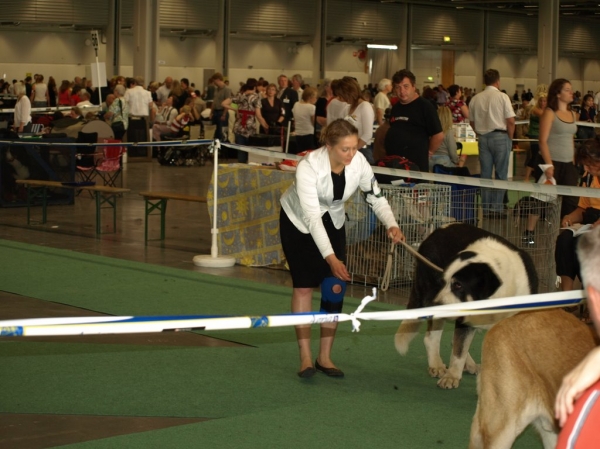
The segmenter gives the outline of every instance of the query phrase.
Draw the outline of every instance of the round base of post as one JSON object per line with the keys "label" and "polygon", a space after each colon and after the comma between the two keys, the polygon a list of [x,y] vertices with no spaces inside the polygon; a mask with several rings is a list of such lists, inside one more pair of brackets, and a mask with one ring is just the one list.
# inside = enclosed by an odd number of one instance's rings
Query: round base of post
{"label": "round base of post", "polygon": [[202,267],[223,268],[231,267],[235,265],[235,258],[230,257],[222,256],[213,257],[209,255],[198,255],[193,258],[194,265]]}

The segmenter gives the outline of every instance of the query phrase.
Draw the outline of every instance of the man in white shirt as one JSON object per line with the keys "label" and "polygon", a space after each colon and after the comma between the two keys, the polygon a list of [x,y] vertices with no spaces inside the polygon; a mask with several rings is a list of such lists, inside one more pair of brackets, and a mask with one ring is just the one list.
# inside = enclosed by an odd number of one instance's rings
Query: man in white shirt
{"label": "man in white shirt", "polygon": [[88,91],[84,89],[83,89],[79,91],[78,96],[82,100],[75,105],[79,108],[82,109],[95,106],[89,101],[91,97]]}
{"label": "man in white shirt", "polygon": [[[500,82],[500,76],[498,70],[488,69],[484,74],[484,80],[486,87],[483,91],[473,97],[470,103],[470,123],[477,135],[482,179],[491,179],[495,168],[495,179],[508,180],[508,168],[512,147],[512,140],[515,129],[515,115],[509,96],[499,90]],[[503,209],[503,202],[505,191],[501,189],[482,189],[482,200],[484,215],[490,218],[507,218]]]}
{"label": "man in white shirt", "polygon": [[158,88],[156,92],[157,96],[157,102],[160,107],[165,104],[169,96],[172,86],[173,81],[172,77],[166,77],[163,84]]}
{"label": "man in white shirt", "polygon": [[292,76],[292,87],[296,92],[298,95],[298,99],[301,99],[302,97],[303,90],[301,86],[303,85],[303,79],[301,75],[300,74],[296,74]]}
{"label": "man in white shirt", "polygon": [[[140,77],[127,79],[128,88],[124,96],[124,101],[128,104],[129,116],[129,123],[127,131],[127,142],[144,142],[148,140],[148,133],[149,125],[153,120],[154,113],[152,96],[150,92],[143,88],[144,80]],[[140,148],[141,151],[133,151],[140,156],[145,155],[146,151],[145,148]]]}

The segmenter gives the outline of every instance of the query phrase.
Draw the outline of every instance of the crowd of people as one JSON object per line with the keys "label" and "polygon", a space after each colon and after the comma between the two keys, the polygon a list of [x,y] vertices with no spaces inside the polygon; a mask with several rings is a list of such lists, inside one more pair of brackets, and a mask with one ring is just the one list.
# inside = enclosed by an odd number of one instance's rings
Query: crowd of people
{"label": "crowd of people", "polygon": [[[296,146],[290,152],[312,151],[299,163],[295,182],[282,197],[280,224],[282,244],[293,280],[292,311],[305,312],[311,310],[312,289],[321,286],[321,310],[332,313],[341,311],[346,282],[350,279],[345,263],[344,203],[359,188],[364,192],[376,215],[384,223],[390,240],[399,242],[405,239],[386,200],[381,194],[371,166],[384,157],[404,158],[420,171],[433,170],[434,166],[462,167],[466,159],[458,154],[453,125],[468,122],[477,135],[482,178],[506,180],[517,119],[528,119],[528,124],[520,132],[532,140],[527,159],[526,181],[543,177],[560,185],[600,188],[600,139],[593,128],[577,127],[577,121],[595,122],[600,95],[575,93],[568,79],[560,79],[514,95],[518,108],[500,87],[500,72],[491,68],[484,73],[485,89],[479,93],[457,85],[428,87],[419,92],[415,75],[405,68],[373,85],[360,86],[356,79],[349,77],[324,81],[316,88],[305,84],[301,75],[279,75],[276,85],[263,79],[248,78],[235,93],[221,73],[215,73],[201,92],[186,77],[179,80],[168,77],[162,83],[152,82],[146,85],[142,78],[114,77],[100,95],[89,80],[78,78],[57,84],[51,76],[46,84],[43,75],[38,74],[21,82],[0,83],[0,91],[18,96],[14,116],[14,130],[25,133],[32,122],[31,107],[71,106],[70,116],[81,118],[86,107],[100,104],[100,117],[112,126],[116,138],[137,142],[145,140],[150,129],[155,140],[180,136],[190,124],[208,121],[215,125],[215,137],[228,141],[224,128],[232,127],[236,145],[249,145],[252,136],[279,132],[288,125],[294,131]],[[332,361],[331,352],[337,323],[323,323],[321,327],[321,342],[318,357],[312,362],[309,326],[298,326],[296,330],[300,354],[299,377],[308,378],[320,371],[332,378],[345,375]],[[576,278],[587,277],[575,251],[580,238],[568,230],[559,233],[555,253],[557,271],[563,290],[573,289]],[[594,198],[562,198],[561,225],[566,228],[579,223],[596,226],[600,223],[600,201]],[[557,415],[563,423],[572,408],[573,399],[597,379],[600,373],[585,365],[568,378],[557,403]],[[484,216],[489,219],[506,219],[505,192],[499,189],[482,189]],[[524,244],[534,244],[535,217],[529,217],[524,238]],[[247,153],[239,152],[239,162],[247,162]],[[590,379],[582,380],[585,370],[594,372]],[[374,126],[378,130],[372,146]]]}

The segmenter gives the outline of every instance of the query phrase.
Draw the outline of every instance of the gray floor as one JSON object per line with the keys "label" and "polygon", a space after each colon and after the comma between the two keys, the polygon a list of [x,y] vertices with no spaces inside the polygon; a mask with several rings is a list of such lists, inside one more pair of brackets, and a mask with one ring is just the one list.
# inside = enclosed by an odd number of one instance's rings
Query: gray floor
{"label": "gray floor", "polygon": [[[123,176],[123,186],[132,190],[118,201],[117,233],[95,236],[95,201],[84,193],[78,196],[73,205],[59,205],[49,206],[47,224],[26,226],[26,207],[0,208],[0,238],[39,245],[72,250],[92,254],[203,272],[216,275],[233,277],[259,282],[289,286],[291,295],[291,279],[287,271],[265,268],[250,268],[237,265],[231,268],[220,269],[196,267],[192,262],[193,256],[201,254],[210,254],[211,236],[207,205],[180,201],[168,201],[165,242],[156,240],[144,245],[144,200],[138,193],[145,190],[166,191],[205,196],[213,171],[213,165],[210,161],[203,167],[166,167],[154,162],[130,162],[126,164]],[[348,295],[361,298],[370,293],[370,289],[363,286],[349,286]],[[405,299],[392,292],[379,294],[381,300],[394,303],[404,303]],[[159,217],[151,217],[150,228],[150,238],[159,238]],[[107,210],[103,215],[103,232],[112,230],[112,215]],[[41,218],[41,208],[33,208],[32,221]]]}

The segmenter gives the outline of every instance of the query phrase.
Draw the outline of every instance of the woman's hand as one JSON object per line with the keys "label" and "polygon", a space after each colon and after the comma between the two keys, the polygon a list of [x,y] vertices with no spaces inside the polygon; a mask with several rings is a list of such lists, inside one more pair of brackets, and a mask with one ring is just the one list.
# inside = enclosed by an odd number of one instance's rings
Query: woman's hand
{"label": "woman's hand", "polygon": [[565,216],[564,216],[561,222],[561,227],[569,227],[574,224],[573,219],[569,216],[571,215],[567,215]]}
{"label": "woman's hand", "polygon": [[332,255],[327,256],[325,260],[329,265],[333,276],[341,280],[346,281],[350,281],[351,279],[349,274],[345,266],[345,264],[336,257],[335,254],[330,254]]}
{"label": "woman's hand", "polygon": [[553,179],[554,177],[554,166],[549,166],[544,173],[545,173],[547,179]]}
{"label": "woman's hand", "polygon": [[401,241],[405,241],[405,237],[401,230],[397,227],[390,227],[387,232],[388,238],[392,239],[393,243],[398,243]]}

